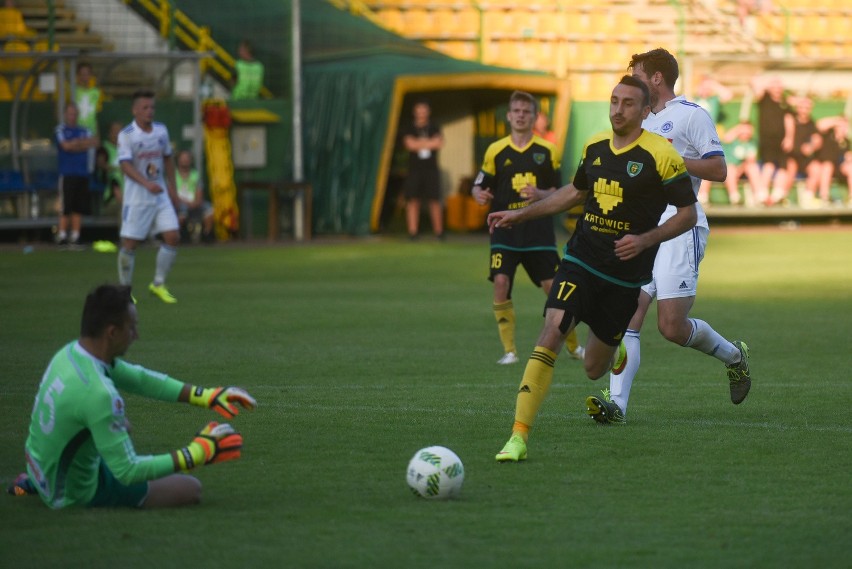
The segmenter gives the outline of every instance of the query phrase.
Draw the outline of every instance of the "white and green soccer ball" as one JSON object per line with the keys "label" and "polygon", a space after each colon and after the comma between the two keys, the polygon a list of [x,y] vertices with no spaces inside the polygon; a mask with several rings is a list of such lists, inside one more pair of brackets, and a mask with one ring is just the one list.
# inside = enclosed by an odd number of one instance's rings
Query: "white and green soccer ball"
{"label": "white and green soccer ball", "polygon": [[442,500],[453,498],[460,494],[464,478],[464,467],[460,458],[451,450],[442,446],[430,446],[417,451],[408,464],[406,479],[409,486],[413,493],[424,498]]}

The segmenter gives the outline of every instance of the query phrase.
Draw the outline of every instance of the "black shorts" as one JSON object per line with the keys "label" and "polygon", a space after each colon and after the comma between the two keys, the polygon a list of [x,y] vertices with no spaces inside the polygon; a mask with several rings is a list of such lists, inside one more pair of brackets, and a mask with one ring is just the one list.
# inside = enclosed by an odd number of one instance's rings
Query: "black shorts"
{"label": "black shorts", "polygon": [[417,199],[431,201],[436,201],[440,200],[441,194],[439,170],[435,169],[429,169],[421,171],[412,170],[405,180],[403,194],[406,199]]}
{"label": "black shorts", "polygon": [[542,281],[552,279],[559,264],[559,257],[555,250],[548,249],[518,250],[508,249],[492,246],[490,253],[490,272],[489,279],[492,283],[497,274],[504,274],[508,276],[510,282],[508,295],[510,299],[517,266],[522,265],[531,280],[539,288]]}
{"label": "black shorts", "polygon": [[637,308],[640,287],[627,287],[615,284],[593,274],[577,264],[563,260],[557,270],[545,308],[554,308],[564,310],[566,314],[560,329],[565,334],[572,319],[578,323],[585,322],[593,333],[602,341],[611,346],[618,346]]}
{"label": "black shorts", "polygon": [[62,175],[59,182],[62,199],[63,209],[62,211],[63,215],[76,214],[89,215],[91,206],[91,198],[89,190],[89,178],[86,176]]}
{"label": "black shorts", "polygon": [[760,141],[759,146],[759,160],[763,163],[772,163],[778,168],[785,168],[788,154],[781,148],[781,140],[768,139]]}

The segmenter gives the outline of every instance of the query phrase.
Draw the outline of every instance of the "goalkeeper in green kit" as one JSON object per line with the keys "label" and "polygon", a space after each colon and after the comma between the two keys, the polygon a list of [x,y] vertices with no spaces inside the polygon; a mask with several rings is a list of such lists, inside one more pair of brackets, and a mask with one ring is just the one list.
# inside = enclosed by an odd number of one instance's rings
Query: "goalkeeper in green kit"
{"label": "goalkeeper in green kit", "polygon": [[35,402],[25,448],[27,472],[19,476],[8,492],[15,494],[37,493],[49,507],[56,509],[72,506],[105,507],[168,507],[199,503],[201,496],[201,484],[197,479],[184,473],[200,465],[239,459],[243,438],[228,423],[209,422],[186,447],[162,454],[137,456],[129,434],[130,428],[120,390],[163,401],[184,402],[213,409],[229,420],[239,412],[236,403],[247,409],[254,409],[257,403],[245,390],[234,387],[204,388],[189,385],[163,374],[127,362],[120,358],[137,338],[137,313],[128,285],[101,285],[87,296],[82,316],[80,337],[60,349],[52,359],[42,379]]}

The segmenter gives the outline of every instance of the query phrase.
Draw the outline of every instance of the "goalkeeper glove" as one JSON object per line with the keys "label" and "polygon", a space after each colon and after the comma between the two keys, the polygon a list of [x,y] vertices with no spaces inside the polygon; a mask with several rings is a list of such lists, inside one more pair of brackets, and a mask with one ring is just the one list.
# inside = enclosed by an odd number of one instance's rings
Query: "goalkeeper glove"
{"label": "goalkeeper glove", "polygon": [[242,436],[226,423],[222,424],[211,422],[198,432],[190,444],[176,452],[176,460],[179,470],[187,471],[197,466],[205,464],[234,460],[240,457],[243,440]]}
{"label": "goalkeeper glove", "polygon": [[213,409],[227,419],[232,418],[240,412],[235,404],[238,403],[243,407],[250,410],[254,410],[257,405],[256,401],[243,389],[236,387],[227,387],[205,388],[198,386],[192,386],[189,399],[190,404]]}

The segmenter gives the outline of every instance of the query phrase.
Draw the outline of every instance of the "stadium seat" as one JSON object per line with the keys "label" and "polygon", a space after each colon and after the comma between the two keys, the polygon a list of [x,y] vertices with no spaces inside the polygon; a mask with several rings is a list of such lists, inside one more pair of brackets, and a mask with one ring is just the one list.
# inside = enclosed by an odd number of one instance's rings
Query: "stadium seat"
{"label": "stadium seat", "polygon": [[390,30],[397,33],[403,33],[405,29],[405,23],[403,14],[398,8],[384,8],[377,10],[376,15],[385,26]]}
{"label": "stadium seat", "polygon": [[457,37],[472,39],[480,37],[480,11],[474,7],[460,8],[456,13],[457,25]]}
{"label": "stadium seat", "polygon": [[13,94],[12,90],[8,80],[4,76],[0,76],[0,101],[11,101],[13,98]]}
{"label": "stadium seat", "polygon": [[13,7],[0,7],[0,36],[14,36],[27,37],[33,35],[33,31],[28,28],[25,23],[21,11]]}
{"label": "stadium seat", "polygon": [[[33,63],[31,58],[23,57],[0,57],[0,72],[20,72],[29,70]],[[4,43],[3,50],[6,53],[26,53],[31,51],[28,42],[21,40],[11,40]]]}
{"label": "stadium seat", "polygon": [[28,187],[24,180],[22,173],[20,171],[3,169],[5,170],[0,170],[0,192],[19,192],[26,191]]}
{"label": "stadium seat", "polygon": [[558,39],[566,34],[566,21],[565,12],[561,10],[551,10],[553,11],[543,12],[542,16],[539,20],[539,24],[538,35],[543,38],[550,39]]}
{"label": "stadium seat", "polygon": [[430,41],[424,42],[428,47],[457,59],[470,60],[477,60],[477,41],[451,40],[448,41]]}
{"label": "stadium seat", "polygon": [[431,12],[425,9],[417,8],[413,8],[403,11],[404,30],[404,34],[409,37],[430,37],[434,36],[433,16]]}

